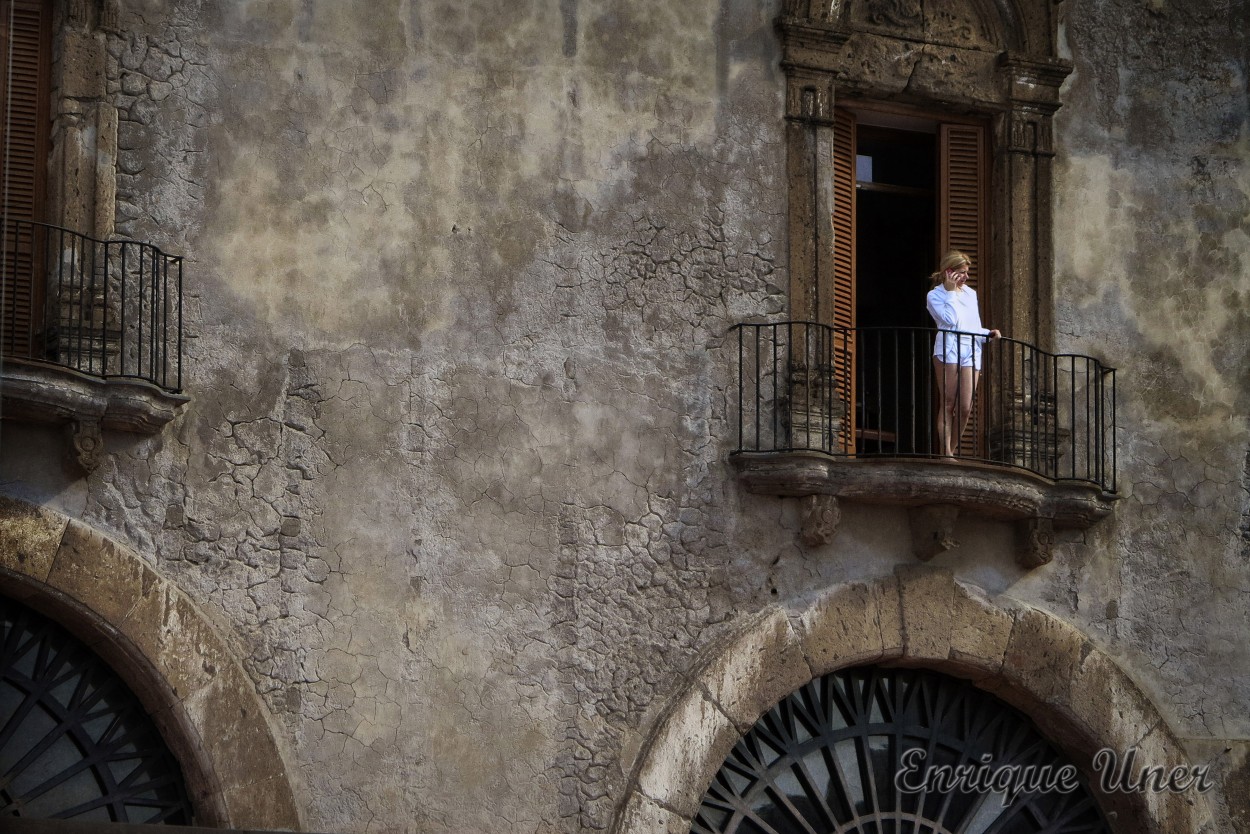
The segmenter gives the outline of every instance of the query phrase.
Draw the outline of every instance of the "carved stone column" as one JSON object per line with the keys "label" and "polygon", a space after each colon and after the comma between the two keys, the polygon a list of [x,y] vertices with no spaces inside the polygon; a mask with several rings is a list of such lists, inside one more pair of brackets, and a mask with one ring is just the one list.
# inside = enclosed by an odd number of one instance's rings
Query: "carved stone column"
{"label": "carved stone column", "polygon": [[99,0],[99,7],[98,28],[107,33],[120,34],[120,0]]}
{"label": "carved stone column", "polygon": [[101,239],[111,238],[114,228],[116,189],[116,161],[118,144],[118,113],[107,93],[107,32],[116,31],[118,12],[116,0],[73,0],[67,7],[64,21],[57,35],[56,59],[53,68],[53,112],[49,190],[49,216],[57,225]]}
{"label": "carved stone column", "polygon": [[1059,382],[1049,358],[1024,346],[1012,345],[1001,350],[999,361],[1008,365],[988,380],[991,390],[1001,385],[1005,390],[994,390],[991,396],[994,406],[990,411],[991,424],[988,430],[990,460],[1023,468],[1051,477],[1057,477],[1059,457],[1064,444],[1070,437],[1070,430],[1061,426],[1058,405]]}
{"label": "carved stone column", "polygon": [[[1053,233],[1052,187],[1054,154],[1053,115],[1059,107],[1059,87],[1072,69],[1068,62],[1055,58],[1041,60],[1004,52],[999,63],[1009,89],[1009,110],[996,117],[995,193],[992,198],[997,219],[1011,233],[996,236],[996,271],[1001,277],[993,302],[992,320],[1004,322],[1004,334],[1048,352],[1054,349],[1053,249],[1050,243]],[[1055,381],[1038,364],[1038,355],[1008,356],[1005,348],[1002,360],[1014,366],[997,379],[1010,388],[995,395],[1000,404],[989,431],[991,459],[1047,473],[1055,472],[1060,437],[1056,425]]]}
{"label": "carved stone column", "polygon": [[1055,58],[1045,60],[1004,53],[999,63],[1009,89],[1009,109],[996,117],[995,192],[992,199],[996,220],[1012,233],[997,236],[995,253],[996,271],[1003,277],[994,300],[993,321],[1006,322],[1005,334],[1050,351],[1054,344],[1053,253],[1050,242],[1053,231],[1052,190],[1054,148],[1052,119],[1059,106],[1059,87],[1071,71],[1071,63]]}
{"label": "carved stone column", "polygon": [[839,449],[839,440],[843,425],[846,403],[840,393],[832,367],[808,361],[792,361],[787,388],[788,397],[781,407],[781,415],[789,434],[787,445],[792,448],[833,452]]}
{"label": "carved stone column", "polygon": [[1056,401],[1052,395],[1044,394],[1034,397],[1022,389],[1004,393],[1004,407],[999,420],[988,432],[990,459],[997,463],[1007,464],[1055,477],[1058,467],[1058,460],[1063,440],[1069,436],[1069,431],[1057,429]]}
{"label": "carved stone column", "polygon": [[830,321],[832,317],[833,231],[831,223],[833,200],[833,80],[830,74],[794,67],[787,67],[786,118],[788,214],[788,266],[790,277],[790,317],[797,320]]}

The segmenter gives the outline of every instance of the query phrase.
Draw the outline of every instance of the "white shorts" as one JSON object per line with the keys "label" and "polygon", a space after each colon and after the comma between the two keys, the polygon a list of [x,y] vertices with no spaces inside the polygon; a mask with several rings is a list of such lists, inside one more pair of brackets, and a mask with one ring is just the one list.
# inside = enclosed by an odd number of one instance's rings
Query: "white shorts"
{"label": "white shorts", "polygon": [[979,372],[982,363],[981,356],[984,336],[948,331],[939,331],[935,338],[933,356],[945,364],[957,364],[962,367],[972,367]]}

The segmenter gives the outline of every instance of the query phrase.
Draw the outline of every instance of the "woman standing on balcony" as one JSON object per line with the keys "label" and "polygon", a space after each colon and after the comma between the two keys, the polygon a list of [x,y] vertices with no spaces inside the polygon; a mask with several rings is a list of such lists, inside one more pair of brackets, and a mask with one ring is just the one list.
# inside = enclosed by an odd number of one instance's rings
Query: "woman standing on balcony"
{"label": "woman standing on balcony", "polygon": [[971,261],[963,253],[952,250],[944,256],[937,271],[930,276],[934,286],[927,296],[927,308],[938,329],[933,352],[933,362],[939,394],[939,405],[936,422],[939,453],[946,458],[954,458],[971,413],[974,393],[980,374],[982,345],[986,336],[992,339],[1001,338],[1001,331],[982,327],[976,292],[966,285]]}

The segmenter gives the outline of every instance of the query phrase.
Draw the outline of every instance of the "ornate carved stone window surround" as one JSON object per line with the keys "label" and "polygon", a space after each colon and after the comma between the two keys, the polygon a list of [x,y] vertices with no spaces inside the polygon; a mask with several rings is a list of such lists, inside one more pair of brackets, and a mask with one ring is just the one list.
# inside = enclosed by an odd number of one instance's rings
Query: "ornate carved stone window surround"
{"label": "ornate carved stone window surround", "polygon": [[[882,361],[862,352],[868,337],[855,321],[856,242],[855,193],[864,190],[864,156],[856,156],[856,119],[879,132],[929,131],[937,215],[930,264],[944,247],[971,248],[983,319],[1019,344],[1015,367],[1028,369],[1004,383],[1015,417],[1063,422],[1054,390],[1025,389],[1021,379],[1037,380],[1054,350],[1052,221],[1053,117],[1060,105],[1060,86],[1073,68],[1059,53],[1059,23],[1065,3],[1052,0],[785,0],[778,22],[785,85],[791,321],[831,327],[825,368],[790,341],[785,385],[804,388],[776,396],[774,422],[781,441],[767,455],[735,454],[735,463],[747,488],[772,494],[808,496],[803,540],[811,546],[832,536],[839,498],[911,506],[917,556],[926,560],[952,544],[951,525],[960,511],[1017,522],[1020,562],[1028,567],[1049,561],[1053,527],[1085,527],[1110,512],[1114,480],[1114,435],[1109,478],[1103,461],[1093,487],[1056,477],[1033,477],[930,459],[863,460],[855,444],[881,440],[883,432],[855,421],[863,406],[856,384],[858,363]],[[1114,424],[1114,372],[1089,359],[1092,420]],[[988,426],[974,459],[996,461],[989,447],[1004,430]],[[917,336],[907,334],[915,368],[928,363]],[[817,395],[842,416],[820,421]],[[922,187],[885,185],[874,189],[921,193]],[[829,450],[841,443],[842,455],[813,455],[808,449]],[[1067,441],[1070,428],[1051,433],[1051,444]],[[959,202],[968,193],[978,194],[972,209]],[[812,444],[809,438],[823,430],[826,442]],[[915,384],[916,397],[924,396],[925,384]],[[914,304],[922,312],[924,287]],[[1027,454],[1046,455],[1033,444]]]}

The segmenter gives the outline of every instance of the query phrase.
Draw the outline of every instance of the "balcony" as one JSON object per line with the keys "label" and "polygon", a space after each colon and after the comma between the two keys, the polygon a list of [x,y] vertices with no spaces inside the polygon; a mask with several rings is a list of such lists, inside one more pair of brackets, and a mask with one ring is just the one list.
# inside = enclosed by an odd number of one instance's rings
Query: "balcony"
{"label": "balcony", "polygon": [[[1050,562],[1054,529],[1086,529],[1110,513],[1116,492],[1115,372],[1090,356],[1051,353],[1009,338],[985,342],[980,383],[966,393],[956,378],[953,399],[970,392],[972,405],[966,427],[949,456],[938,444],[939,396],[932,358],[935,330],[912,328],[841,328],[806,322],[739,324],[733,329],[738,367],[736,446],[730,457],[744,486],[752,492],[804,498],[802,540],[811,547],[829,541],[840,516],[839,500],[908,507],[914,553],[924,561],[954,546],[953,526],[960,513],[1015,523],[1017,561],[1027,568]],[[972,334],[946,333],[943,339],[971,340]]]}
{"label": "balcony", "polygon": [[5,295],[0,302],[0,345],[3,349],[2,404],[5,419],[67,426],[73,462],[84,471],[95,469],[102,451],[102,429],[154,434],[170,421],[188,398],[182,395],[182,258],[165,254],[151,244],[121,240],[101,241],[52,225],[10,218],[4,231],[0,267]]}

